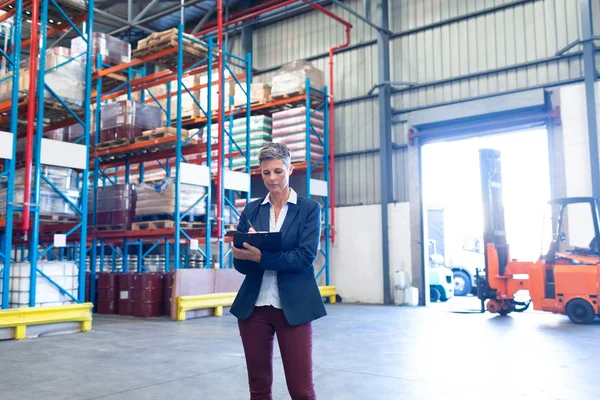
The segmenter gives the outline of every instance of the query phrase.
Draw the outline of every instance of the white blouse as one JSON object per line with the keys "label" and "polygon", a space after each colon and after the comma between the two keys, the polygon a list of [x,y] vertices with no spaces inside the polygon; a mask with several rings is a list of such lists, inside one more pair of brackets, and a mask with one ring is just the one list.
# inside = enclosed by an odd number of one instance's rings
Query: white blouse
{"label": "white blouse", "polygon": [[[265,270],[264,273],[260,290],[255,306],[272,306],[281,310],[281,306],[277,278],[277,271]],[[270,215],[269,232],[278,232],[280,231],[287,214],[288,208],[288,203],[297,204],[297,194],[294,190],[290,188],[289,198],[282,208],[276,221],[275,218],[275,211],[270,199],[270,195],[268,194],[261,205],[270,204]]]}

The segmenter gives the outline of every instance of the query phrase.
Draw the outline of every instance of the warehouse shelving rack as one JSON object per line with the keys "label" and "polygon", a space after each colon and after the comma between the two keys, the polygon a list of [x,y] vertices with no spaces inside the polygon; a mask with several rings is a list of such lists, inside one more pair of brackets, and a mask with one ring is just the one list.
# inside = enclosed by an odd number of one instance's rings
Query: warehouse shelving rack
{"label": "warehouse shelving rack", "polygon": [[[50,161],[42,162],[49,149],[44,151],[43,133],[51,128],[45,124],[45,116],[52,120],[70,118],[83,126],[83,135],[79,140],[86,149],[79,149],[89,153],[91,89],[92,69],[91,63],[85,62],[84,83],[84,96],[81,113],[77,112],[48,86],[46,79],[47,74],[80,58],[91,59],[91,46],[87,39],[93,31],[94,0],[88,0],[86,9],[63,8],[65,4],[59,0],[34,0],[27,5],[31,8],[31,37],[23,41],[23,0],[16,0],[12,9],[2,16],[2,21],[14,16],[15,22],[12,37],[11,56],[4,54],[13,68],[11,100],[0,103],[0,114],[10,113],[10,129],[14,136],[12,161],[5,163],[5,172],[8,176],[7,210],[4,225],[3,249],[5,255],[17,254],[21,249],[21,261],[29,260],[30,266],[29,307],[35,306],[38,275],[52,284],[64,295],[73,301],[81,303],[85,300],[85,258],[87,238],[87,181],[81,180],[81,206],[75,204],[42,173],[42,165],[57,165]],[[66,252],[61,247],[56,255],[52,252],[55,248],[52,237],[41,240],[44,233],[53,231],[56,227],[44,226],[40,219],[40,208],[41,188],[44,183],[60,196],[80,216],[79,221],[66,228],[66,236],[77,242],[70,244],[71,250]],[[63,31],[69,27],[87,42],[86,51],[46,71],[45,61],[47,38]],[[17,121],[19,115],[26,115],[28,132],[25,163],[33,175],[33,185],[30,195],[25,190],[23,207],[14,206],[14,177],[16,173]],[[79,267],[77,296],[72,295],[38,268],[38,261],[44,257],[66,259],[68,252]],[[37,82],[26,95],[19,93],[20,49],[29,45],[32,49],[29,60],[30,82]],[[60,27],[48,28],[49,8],[67,24]],[[9,279],[3,279],[2,308],[8,308]],[[11,257],[4,258],[4,277],[10,276]],[[76,168],[83,177],[88,174],[88,161]],[[16,221],[13,217],[15,211],[22,212],[22,221]],[[86,21],[86,33],[81,32],[77,25]],[[14,233],[23,234],[24,238],[15,239]],[[31,230],[29,226],[30,215],[33,222]],[[0,122],[6,122],[6,117],[2,117]],[[45,96],[47,91],[50,95],[50,100]],[[38,50],[41,57],[37,59]]]}
{"label": "warehouse shelving rack", "polygon": [[[88,189],[88,183],[86,179],[81,179],[81,205],[73,204],[66,195],[49,180],[41,171],[42,159],[45,107],[45,92],[48,91],[57,102],[66,110],[67,114],[83,127],[83,135],[81,140],[85,149],[85,154],[89,154],[90,144],[90,131],[92,72],[92,48],[91,39],[93,32],[94,20],[94,0],[89,0],[86,25],[86,34],[80,31],[77,25],[55,0],[41,0],[40,40],[40,55],[36,89],[37,105],[37,120],[34,147],[33,145],[35,165],[34,170],[33,203],[37,206],[32,206],[33,224],[30,252],[31,276],[29,302],[31,307],[35,306],[36,281],[38,273],[59,289],[59,291],[76,302],[85,302],[85,269],[87,241]],[[70,205],[79,216],[79,222],[65,233],[67,237],[76,232],[78,237],[79,251],[74,252],[78,255],[77,263],[79,268],[78,275],[78,293],[76,298],[37,268],[38,261],[48,254],[55,247],[54,243],[46,245],[44,250],[38,253],[40,245],[40,205],[42,182],[46,183]],[[50,4],[84,40],[87,44],[85,53],[78,55],[72,55],[71,59],[53,69],[59,68],[81,57],[85,57],[83,119],[58,95],[49,87],[46,81],[46,74],[52,70],[46,70],[45,63],[45,58],[47,43],[47,36],[48,12]],[[89,171],[89,161],[87,157],[80,172],[81,176],[86,177]],[[28,124],[33,124],[35,117],[30,115],[28,119]],[[37,41],[35,35],[32,40]],[[33,69],[33,64],[29,67]]]}
{"label": "warehouse shelving rack", "polygon": [[[108,184],[116,183],[116,176],[125,175],[125,182],[130,182],[134,170],[142,183],[147,170],[160,168],[164,169],[167,177],[171,177],[171,167],[174,167],[175,201],[174,227],[162,229],[93,232],[91,244],[91,282],[95,281],[97,270],[97,256],[100,251],[100,270],[104,269],[106,248],[110,248],[113,254],[112,267],[114,271],[116,262],[115,253],[122,261],[122,271],[132,270],[128,265],[129,248],[133,245],[137,246],[137,272],[145,270],[144,261],[159,245],[164,247],[166,270],[178,269],[187,264],[193,243],[204,244],[204,249],[199,246],[195,250],[204,258],[206,267],[211,264],[211,243],[213,239],[213,222],[210,216],[212,192],[212,184],[215,180],[211,173],[213,143],[210,139],[203,143],[193,143],[198,133],[183,138],[182,96],[187,93],[204,115],[192,122],[186,121],[186,127],[204,127],[208,133],[215,118],[212,109],[213,100],[209,89],[205,109],[191,91],[213,87],[212,73],[215,56],[220,54],[211,38],[206,44],[195,38],[195,41],[207,47],[207,56],[191,65],[183,66],[183,28],[180,24],[178,28],[178,46],[123,65],[101,68],[98,60],[96,88],[97,97],[96,116],[96,131],[100,132],[101,110],[99,102],[120,96],[124,91],[119,86],[107,93],[102,93],[102,76],[111,73],[117,73],[127,68],[171,55],[177,59],[175,71],[163,71],[137,79],[131,79],[131,73],[127,82],[128,95],[136,91],[149,94],[149,98],[141,97],[144,103],[156,103],[166,115],[166,126],[175,126],[177,135],[108,149],[96,150],[92,153],[93,173],[92,179],[93,195],[92,225],[95,225],[97,187],[99,179]],[[196,201],[188,211],[180,212],[180,189],[183,165],[206,164],[205,170],[201,168],[196,171],[206,177],[206,193]],[[204,229],[184,229],[180,224],[191,210],[202,202],[206,205],[207,215]],[[250,62],[230,54],[223,49],[221,53],[247,63],[246,73],[237,75],[232,73],[229,79],[241,87],[240,79],[247,78],[244,93],[250,93]],[[183,80],[184,76],[207,72],[207,84],[187,88]],[[148,88],[166,84],[166,95],[158,98]],[[176,95],[177,103],[176,119],[171,121],[171,96]],[[166,109],[159,103],[164,97],[167,101]],[[173,265],[170,265],[171,246],[173,246]],[[92,299],[96,290],[92,282],[91,294]],[[249,95],[245,109],[249,110],[250,100]],[[219,151],[220,157],[225,157],[224,152]],[[96,145],[100,138],[96,134]],[[142,249],[144,245],[150,247],[146,250]],[[225,62],[225,68],[231,71]],[[145,164],[151,164],[147,169]]]}

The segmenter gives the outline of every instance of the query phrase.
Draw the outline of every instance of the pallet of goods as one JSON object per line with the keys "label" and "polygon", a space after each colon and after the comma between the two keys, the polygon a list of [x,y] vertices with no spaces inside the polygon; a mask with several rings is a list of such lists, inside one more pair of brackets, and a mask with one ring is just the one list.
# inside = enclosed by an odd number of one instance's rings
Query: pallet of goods
{"label": "pallet of goods", "polygon": [[[248,128],[249,128],[251,160],[251,167],[258,167],[258,153],[263,146],[271,141],[272,125],[272,118],[264,116],[251,116],[249,122]],[[225,154],[237,153],[246,151],[246,136],[247,128],[246,121],[246,117],[233,120],[233,128],[230,130],[230,121],[225,121],[225,129],[230,133],[233,143],[230,139],[229,135],[225,134],[224,142]],[[246,159],[243,155],[238,155],[226,160],[225,165],[233,170],[242,170],[246,165]],[[214,123],[211,127],[211,134],[213,146],[218,145],[218,126]],[[212,156],[217,158],[218,154],[216,147],[213,147]],[[205,134],[203,134],[204,143],[206,139]]]}
{"label": "pallet of goods", "polygon": [[[181,110],[182,120],[185,121],[203,116],[202,112],[194,100],[200,98],[200,89],[193,89],[200,85],[200,75],[191,75],[183,77],[182,81],[181,98]],[[167,113],[169,100],[166,83],[149,88],[148,90],[157,100],[164,110],[162,114],[165,125],[167,121]],[[171,85],[170,105],[171,103],[170,113],[171,125],[175,124],[177,116],[177,105],[178,99],[176,87],[176,82],[172,82]],[[147,101],[148,104],[156,104],[155,100],[150,97]],[[189,90],[189,94],[185,87]]]}
{"label": "pallet of goods", "polygon": [[306,90],[306,78],[310,79],[310,86],[323,91],[324,87],[324,75],[322,71],[313,66],[310,62],[302,60],[297,60],[282,67],[272,79],[271,98],[278,99],[288,98],[300,95],[305,94]]}
{"label": "pallet of goods", "polygon": [[[247,103],[246,84],[242,81],[243,88],[238,85],[235,81],[227,81],[228,90],[227,88],[228,97],[226,100],[227,110],[230,110],[245,107]],[[270,101],[271,97],[271,85],[263,83],[252,83],[251,86],[250,104],[253,105],[260,104],[264,104]],[[231,105],[231,99],[233,96],[233,105]]]}
{"label": "pallet of goods", "polygon": [[156,106],[143,104],[135,101],[128,101],[126,100],[104,105],[102,106],[99,143],[95,148],[99,150],[122,146],[132,143],[137,137],[141,137],[144,131],[151,130],[161,126],[162,114],[162,110]]}
{"label": "pallet of goods", "polygon": [[290,149],[292,162],[302,162],[306,160],[307,142],[307,135],[309,135],[310,147],[310,157],[313,164],[323,157],[324,153],[324,148],[322,142],[324,142],[324,115],[320,112],[316,112],[311,109],[311,117],[310,117],[312,129],[308,133],[306,125],[307,121],[306,112],[306,107],[299,107],[273,114],[273,142],[286,144]]}
{"label": "pallet of goods", "polygon": [[[47,71],[45,81],[49,88],[71,107],[72,111],[79,115],[83,115],[84,89],[84,62],[79,58],[72,58],[70,49],[62,47],[56,47],[46,51],[45,67]],[[52,94],[49,90],[45,90],[45,118],[54,121],[72,117],[70,115]],[[12,73],[8,73],[0,77],[0,101],[10,100],[12,95]],[[29,68],[21,68],[19,72],[19,90],[21,100],[29,95]],[[28,61],[24,60],[22,65],[27,65]]]}
{"label": "pallet of goods", "polygon": [[[166,31],[153,33],[146,38],[139,41],[137,49],[133,51],[133,57],[138,59],[170,49],[178,47],[178,28],[173,28]],[[197,62],[208,55],[208,50],[207,46],[200,42],[194,35],[183,33],[183,61],[185,65]],[[149,61],[150,62],[169,69],[176,67],[178,63],[177,58],[178,58],[177,51],[168,55]]]}
{"label": "pallet of goods", "polygon": [[[95,229],[98,231],[120,231],[130,229],[134,220],[137,195],[134,185],[128,184],[117,184],[115,185],[102,186],[97,189],[96,216],[96,222]],[[88,212],[92,213],[93,197],[93,191],[91,188],[88,195]],[[88,215],[88,225],[92,226],[92,214]]]}
{"label": "pallet of goods", "polygon": [[[135,210],[135,216],[136,222],[132,224],[132,230],[156,229],[171,228],[168,224],[173,222],[175,211],[175,182],[173,178],[169,178],[157,184],[142,184],[137,187],[137,198]],[[206,214],[206,207],[205,202],[196,203],[206,192],[205,187],[187,184],[180,184],[179,211],[182,213],[186,212],[193,206],[188,215],[202,219]],[[145,225],[141,226],[140,223],[146,223],[151,220],[156,227],[159,222],[165,223],[161,228],[153,228]]]}
{"label": "pallet of goods", "polygon": [[[92,48],[93,62],[92,67],[94,74],[97,70],[97,56],[101,55],[103,67],[110,66],[115,66],[131,62],[131,44],[127,42],[111,36],[105,33],[98,32],[94,32],[92,38]],[[128,77],[126,71],[120,71],[108,74],[102,78],[103,92],[106,92],[127,81]],[[74,56],[87,52],[87,43],[82,37],[78,36],[71,41],[71,51]],[[139,93],[133,93],[135,97]]]}
{"label": "pallet of goods", "polygon": [[[74,220],[77,216],[76,212],[47,182],[41,181],[39,211],[40,209],[40,219],[45,222],[59,223]],[[67,168],[43,166],[41,171],[52,184],[58,189],[75,205],[79,204],[80,192],[77,186],[77,174],[74,170]],[[24,168],[16,172],[15,179],[14,202],[22,206],[24,197]],[[0,209],[5,209],[6,193],[7,188],[0,186]]]}
{"label": "pallet of goods", "polygon": [[[102,55],[102,63],[106,65],[112,65],[114,66],[131,62],[131,56],[132,52],[130,43],[111,36],[105,33],[98,32],[94,32],[92,39],[92,52],[93,60],[96,60],[98,55]],[[79,36],[71,40],[71,51],[74,56],[87,52],[87,43],[85,39]],[[93,68],[94,72],[96,69],[96,64],[94,61]]]}

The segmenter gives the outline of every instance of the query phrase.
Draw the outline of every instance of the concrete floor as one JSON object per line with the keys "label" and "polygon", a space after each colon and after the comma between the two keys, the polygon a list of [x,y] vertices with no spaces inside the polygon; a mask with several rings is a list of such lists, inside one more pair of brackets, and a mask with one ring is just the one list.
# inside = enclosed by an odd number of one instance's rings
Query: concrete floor
{"label": "concrete floor", "polygon": [[[598,399],[597,378],[600,373],[600,321],[590,326],[572,325],[566,317],[536,312],[505,318],[487,315],[454,313],[438,307],[422,308],[336,305],[328,307],[330,315],[315,323],[315,383],[319,399],[462,399]],[[236,322],[232,316],[200,319],[177,323],[160,319],[154,320],[96,316],[92,333],[55,336],[29,340],[0,342],[0,399],[136,399],[177,399],[228,400],[247,399],[247,375]],[[274,399],[288,399],[282,365],[276,351]]]}

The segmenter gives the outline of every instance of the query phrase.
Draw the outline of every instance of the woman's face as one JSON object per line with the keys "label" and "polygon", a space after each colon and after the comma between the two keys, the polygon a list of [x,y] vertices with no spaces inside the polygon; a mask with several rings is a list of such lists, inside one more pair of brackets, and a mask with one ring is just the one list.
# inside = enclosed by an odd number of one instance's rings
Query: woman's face
{"label": "woman's face", "polygon": [[289,186],[289,177],[293,170],[293,165],[288,169],[282,160],[278,159],[266,160],[260,163],[261,174],[263,181],[269,192],[275,195],[280,194]]}

